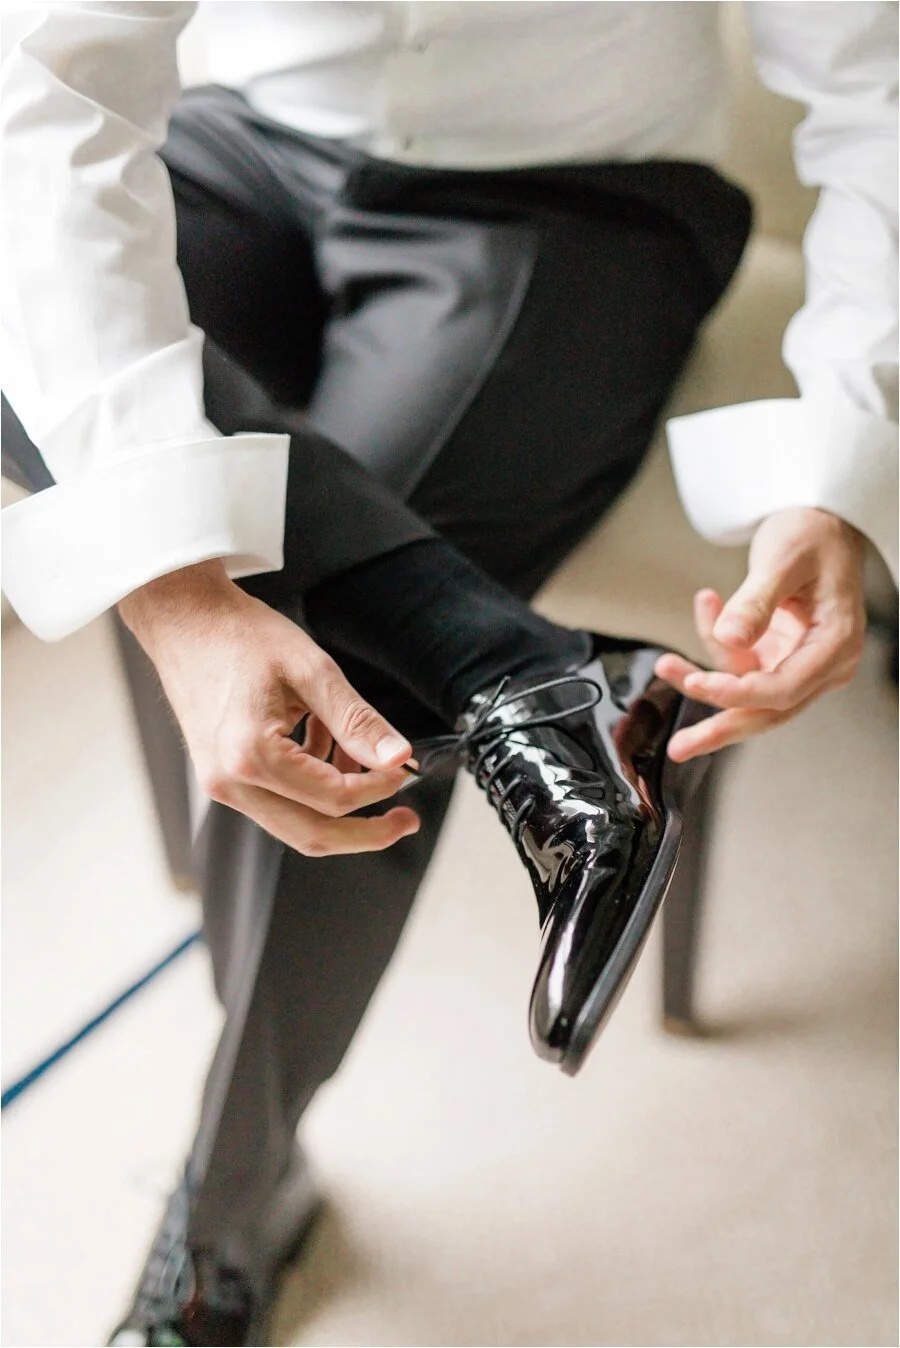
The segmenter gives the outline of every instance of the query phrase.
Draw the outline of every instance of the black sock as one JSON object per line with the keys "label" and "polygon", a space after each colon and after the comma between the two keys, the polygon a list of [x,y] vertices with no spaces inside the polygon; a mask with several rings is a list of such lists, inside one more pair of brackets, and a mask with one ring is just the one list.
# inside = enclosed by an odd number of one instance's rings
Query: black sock
{"label": "black sock", "polygon": [[305,597],[305,613],[317,641],[340,661],[341,654],[353,655],[396,679],[451,725],[474,694],[495,685],[503,676],[539,678],[587,658],[588,644],[584,634],[549,623],[483,573],[443,539],[429,538],[411,543],[317,584]]}

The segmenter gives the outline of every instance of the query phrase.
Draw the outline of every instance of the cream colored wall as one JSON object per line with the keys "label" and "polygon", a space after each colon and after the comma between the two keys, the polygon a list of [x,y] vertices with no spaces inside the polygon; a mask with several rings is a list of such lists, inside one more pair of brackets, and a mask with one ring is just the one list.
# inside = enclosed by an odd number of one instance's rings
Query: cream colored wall
{"label": "cream colored wall", "polygon": [[749,191],[756,204],[756,232],[798,244],[816,200],[817,191],[802,186],[795,175],[791,151],[791,134],[803,114],[802,105],[773,94],[760,83],[754,67],[744,5],[737,0],[728,0],[720,6],[724,42],[729,65],[730,95],[730,146],[725,165],[726,171]]}

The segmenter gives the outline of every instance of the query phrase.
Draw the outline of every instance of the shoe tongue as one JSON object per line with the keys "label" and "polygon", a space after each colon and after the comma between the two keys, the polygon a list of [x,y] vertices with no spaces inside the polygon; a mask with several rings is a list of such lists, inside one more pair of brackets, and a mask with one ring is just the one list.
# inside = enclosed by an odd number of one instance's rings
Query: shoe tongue
{"label": "shoe tongue", "polygon": [[522,700],[485,717],[485,739],[491,739],[491,730],[504,731],[502,741],[508,749],[517,748],[544,758],[547,754],[569,768],[591,772],[596,770],[597,766],[588,748],[582,743],[577,731],[582,718],[577,715],[565,716],[565,703],[560,706],[548,705],[543,694],[531,699],[526,692]]}

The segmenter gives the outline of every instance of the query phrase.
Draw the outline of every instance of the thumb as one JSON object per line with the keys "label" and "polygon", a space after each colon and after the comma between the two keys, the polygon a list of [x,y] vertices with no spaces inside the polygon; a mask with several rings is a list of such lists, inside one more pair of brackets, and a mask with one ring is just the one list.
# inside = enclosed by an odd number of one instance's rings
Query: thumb
{"label": "thumb", "polygon": [[311,686],[308,679],[304,680],[304,700],[309,708],[327,728],[338,745],[356,762],[371,769],[383,769],[401,765],[412,755],[412,747],[408,740],[401,734],[352,687],[337,665],[329,662],[328,671]]}
{"label": "thumb", "polygon": [[795,587],[792,571],[788,569],[751,568],[747,578],[725,605],[714,625],[713,636],[720,644],[736,649],[752,647],[765,633],[779,604],[791,596]]}

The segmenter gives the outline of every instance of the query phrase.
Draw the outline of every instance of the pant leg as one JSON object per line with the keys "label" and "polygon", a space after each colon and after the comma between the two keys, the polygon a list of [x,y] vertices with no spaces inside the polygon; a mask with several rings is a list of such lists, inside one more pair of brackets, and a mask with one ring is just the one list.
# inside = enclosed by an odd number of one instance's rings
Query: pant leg
{"label": "pant leg", "polygon": [[[311,262],[325,298],[321,350],[308,411],[310,423],[374,469],[488,571],[529,594],[617,495],[639,464],[658,414],[711,300],[709,278],[692,240],[654,211],[621,213],[615,191],[593,193],[590,212],[495,219],[470,210],[469,183],[456,184],[460,216],[410,212],[402,201],[376,211],[355,203],[345,184],[318,217]],[[288,855],[239,817],[217,808],[210,819],[205,903],[210,946],[229,1020],[207,1086],[194,1164],[198,1185],[192,1221],[194,1240],[236,1246],[283,1169],[296,1121],[318,1085],[337,1066],[394,947],[430,853],[448,797],[445,783],[426,783],[425,825],[418,836],[379,856],[316,861]],[[274,354],[274,362],[239,349],[242,326],[228,330],[213,306],[204,323],[234,360],[251,369],[279,416],[296,389],[308,390],[311,378]],[[295,520],[303,545],[297,556],[326,575],[335,539],[304,532],[302,492]],[[386,711],[388,691],[360,682],[361,690]],[[182,263],[196,320],[191,265]],[[300,138],[297,162],[310,159],[309,146]],[[251,200],[237,210],[254,227]],[[207,248],[203,274],[217,275]],[[311,261],[305,243],[296,256]]]}
{"label": "pant leg", "polygon": [[205,824],[205,932],[227,1018],[207,1080],[192,1161],[195,1188],[190,1237],[197,1245],[210,1245],[261,1281],[273,1256],[265,1212],[289,1170],[298,1120],[320,1084],[337,1069],[396,946],[435,844],[452,793],[452,775],[444,774],[415,785],[404,798],[423,820],[419,832],[378,856],[374,866],[352,855],[314,862],[286,849],[243,817],[214,806]]}
{"label": "pant leg", "polygon": [[[377,858],[332,858],[320,863],[292,853],[244,817],[216,803],[210,807],[198,845],[205,935],[226,1020],[207,1078],[191,1162],[191,1240],[220,1250],[224,1256],[263,1280],[269,1256],[266,1210],[290,1168],[297,1121],[318,1086],[337,1068],[396,944],[436,841],[452,790],[452,774],[415,785],[407,798],[423,820],[419,833]],[[253,579],[246,588],[299,620],[297,595],[322,575],[431,532],[352,461],[313,433],[298,410],[307,402],[320,370],[325,299],[309,245],[330,179],[311,184],[308,200],[286,191],[265,143],[241,122],[241,102],[225,92],[200,90],[188,95],[176,115],[165,151],[176,199],[179,257],[193,319],[207,334],[205,360],[207,413],[223,432],[270,427],[294,432],[289,473],[284,572]],[[408,695],[380,685],[373,694],[386,707]],[[352,500],[349,513],[335,530],[339,499]],[[327,553],[311,550],[309,540],[328,536]],[[403,720],[415,726],[415,708]]]}
{"label": "pant leg", "polygon": [[[371,164],[351,178],[318,243],[338,299],[366,282],[372,297],[330,328],[309,419],[315,427],[382,475],[422,517],[495,578],[524,595],[532,594],[625,489],[641,462],[702,322],[725,288],[740,258],[750,227],[750,205],[741,191],[701,165],[646,163],[485,174],[422,172]],[[408,465],[405,444],[421,434],[421,406],[436,385],[440,421],[425,421],[427,435]],[[490,334],[468,327],[462,354],[458,309],[479,308],[494,319]],[[418,264],[410,252],[411,210],[417,246],[428,222],[450,231],[453,237],[426,238]],[[440,299],[430,314],[411,279]],[[443,404],[449,364],[457,373],[452,398]],[[402,394],[394,402],[372,392],[378,382]],[[395,285],[402,252],[407,290]],[[372,227],[379,230],[378,249],[367,246]],[[441,268],[449,273],[441,294]]]}

